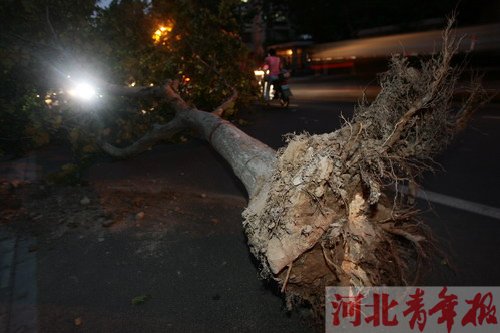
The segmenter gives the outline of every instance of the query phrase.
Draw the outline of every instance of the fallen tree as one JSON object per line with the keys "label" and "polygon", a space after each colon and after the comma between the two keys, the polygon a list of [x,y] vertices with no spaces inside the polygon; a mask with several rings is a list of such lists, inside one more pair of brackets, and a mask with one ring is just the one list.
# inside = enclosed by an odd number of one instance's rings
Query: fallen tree
{"label": "fallen tree", "polygon": [[212,112],[201,111],[181,98],[176,81],[170,81],[162,87],[132,87],[102,86],[110,93],[135,97],[153,96],[167,100],[175,110],[175,116],[169,123],[155,125],[151,131],[129,146],[121,148],[106,142],[101,138],[97,141],[104,152],[121,159],[142,152],[157,142],[171,137],[183,129],[194,129],[228,162],[247,190],[250,202],[243,214],[243,225],[251,252],[260,261],[262,277],[275,279],[291,306],[298,301],[307,301],[321,314],[324,298],[324,287],[330,285],[400,285],[413,283],[423,262],[432,258],[433,242],[431,234],[417,218],[417,210],[404,202],[398,186],[406,182],[416,182],[421,173],[435,168],[433,157],[442,150],[465,125],[473,113],[485,99],[478,81],[472,82],[470,93],[459,107],[452,105],[452,98],[460,70],[451,66],[451,60],[459,41],[451,36],[451,23],[444,32],[442,53],[413,67],[404,57],[393,57],[389,70],[380,77],[381,92],[371,104],[362,103],[356,108],[353,120],[346,120],[343,126],[334,132],[320,135],[289,134],[286,147],[277,151],[249,136],[220,116],[237,99],[237,92]]}

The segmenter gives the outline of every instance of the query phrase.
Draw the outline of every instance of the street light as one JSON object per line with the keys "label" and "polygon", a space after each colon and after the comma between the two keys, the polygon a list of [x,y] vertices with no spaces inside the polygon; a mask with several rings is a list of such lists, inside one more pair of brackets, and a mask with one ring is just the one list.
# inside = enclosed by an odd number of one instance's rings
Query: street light
{"label": "street light", "polygon": [[157,30],[153,33],[152,38],[153,39],[155,44],[158,44],[162,42],[164,44],[166,39],[168,39],[170,34],[173,30],[174,26],[174,24],[173,20],[167,20],[165,24],[160,25]]}

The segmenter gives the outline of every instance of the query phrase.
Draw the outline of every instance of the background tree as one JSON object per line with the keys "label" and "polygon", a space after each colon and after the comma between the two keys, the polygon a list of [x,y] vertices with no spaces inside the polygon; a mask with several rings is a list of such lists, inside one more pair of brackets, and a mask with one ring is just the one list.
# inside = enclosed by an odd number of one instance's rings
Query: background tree
{"label": "background tree", "polygon": [[[103,97],[99,104],[99,120],[89,121],[83,109],[96,109],[97,105],[82,106],[74,102],[68,92],[72,86],[83,80],[92,82],[98,80],[133,85],[161,84],[166,77],[180,79],[186,99],[209,108],[215,107],[220,100],[234,94],[233,89],[239,89],[240,103],[253,93],[253,80],[246,51],[236,31],[237,25],[233,15],[234,1],[201,2],[180,0],[155,2],[134,0],[112,1],[106,9],[97,7],[95,1],[47,1],[2,2],[2,14],[8,19],[8,29],[2,33],[2,43],[5,47],[3,62],[6,89],[2,91],[4,102],[2,114],[5,138],[1,141],[2,147],[13,151],[32,148],[33,143],[44,144],[54,137],[68,137],[79,151],[92,152],[96,134],[105,135],[116,142],[132,140],[143,134],[153,123],[167,120],[172,114],[172,109],[164,103],[147,99],[131,101],[124,98]],[[82,122],[87,124],[86,134],[82,135]],[[227,115],[235,108],[227,108]],[[24,140],[18,140],[22,131]],[[16,146],[11,141],[23,143]]]}
{"label": "background tree", "polygon": [[[271,2],[281,3],[285,2],[288,7],[289,18],[296,30],[296,35],[305,34],[311,34],[315,42],[327,42],[345,39],[357,38],[360,30],[385,26],[394,25],[401,32],[426,29],[418,23],[427,19],[441,19],[453,11],[457,13],[457,24],[461,26],[498,22],[500,15],[500,4],[485,0],[445,0],[441,1],[423,0],[416,3],[410,0],[400,0],[343,1],[339,0],[324,1],[318,0],[305,1],[295,0],[285,1],[275,0]],[[434,29],[440,26],[429,26]]]}
{"label": "background tree", "polygon": [[[44,111],[46,106],[44,102],[45,96],[55,86],[46,79],[54,76],[53,69],[57,68],[58,62],[63,55],[55,44],[70,39],[73,50],[77,49],[87,42],[82,38],[91,27],[92,21],[92,15],[96,9],[94,0],[86,0],[78,1],[76,5],[66,1],[28,1],[1,1],[0,6],[0,19],[2,23],[2,31],[0,35],[0,68],[2,75],[2,79],[0,83],[0,134],[0,154],[4,152],[14,154],[34,146],[47,143],[50,137],[44,122],[48,116]],[[60,122],[55,118],[55,124]]]}

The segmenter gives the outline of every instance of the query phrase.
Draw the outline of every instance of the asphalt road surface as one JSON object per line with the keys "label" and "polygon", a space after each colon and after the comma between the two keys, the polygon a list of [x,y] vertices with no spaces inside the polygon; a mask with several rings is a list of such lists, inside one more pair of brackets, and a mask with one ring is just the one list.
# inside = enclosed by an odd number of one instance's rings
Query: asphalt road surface
{"label": "asphalt road surface", "polygon": [[[36,264],[29,266],[26,275],[36,269],[36,274],[27,285],[37,287],[37,309],[29,308],[38,315],[38,332],[312,332],[311,328],[302,323],[296,314],[286,315],[280,298],[257,277],[257,269],[249,253],[241,227],[241,212],[246,204],[244,190],[225,162],[204,142],[193,140],[185,144],[161,145],[136,157],[122,161],[105,160],[89,169],[90,190],[114,187],[117,199],[134,209],[134,203],[126,201],[137,194],[151,201],[145,209],[146,216],[140,224],[128,219],[105,230],[98,225],[87,229],[76,225],[54,241],[40,239],[36,252],[30,252],[29,262],[36,255]],[[438,160],[445,171],[426,176],[418,205],[423,211],[422,219],[435,230],[449,255],[454,271],[441,264],[423,283],[427,285],[471,286],[476,285],[492,286],[500,285],[499,247],[500,231],[500,104],[489,104],[475,115],[469,127]],[[349,118],[362,91],[376,92],[373,82],[344,77],[293,79],[290,87],[295,94],[288,110],[275,105],[253,108],[241,113],[243,130],[275,148],[283,146],[283,135],[292,132],[324,133],[340,128],[341,117]],[[46,157],[40,152],[36,158],[43,168],[67,162],[55,152],[47,152]],[[152,296],[138,307],[131,304],[131,300],[140,295]],[[14,246],[12,237],[0,234],[2,246]],[[147,219],[155,212],[159,219]],[[11,327],[15,317],[11,311]]]}

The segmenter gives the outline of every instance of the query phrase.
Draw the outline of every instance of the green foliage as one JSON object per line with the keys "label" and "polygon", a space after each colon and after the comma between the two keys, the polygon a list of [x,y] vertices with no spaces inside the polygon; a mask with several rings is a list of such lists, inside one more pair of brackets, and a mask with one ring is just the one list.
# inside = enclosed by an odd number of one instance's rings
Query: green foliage
{"label": "green foliage", "polygon": [[[238,26],[232,12],[237,0],[190,1],[186,0],[155,1],[115,0],[105,9],[96,6],[97,0],[21,0],[0,2],[0,18],[6,27],[0,36],[0,69],[4,78],[0,83],[0,150],[22,151],[47,143],[50,139],[65,138],[73,144],[75,152],[83,158],[93,152],[95,139],[100,135],[114,144],[130,142],[141,136],[155,123],[167,122],[173,113],[168,106],[152,100],[132,100],[103,95],[96,103],[80,104],[68,95],[67,87],[78,80],[103,81],[121,85],[132,84],[138,85],[163,84],[169,79],[180,79],[183,97],[203,109],[212,110],[231,94],[231,87],[236,88],[244,98],[252,93],[252,67],[248,65],[246,51],[237,32]],[[158,27],[169,22],[173,23],[172,30],[157,43],[151,38]]]}
{"label": "green foliage", "polygon": [[[2,32],[0,36],[0,71],[2,75],[0,82],[0,151],[12,154],[17,154],[44,144],[49,141],[52,128],[47,122],[53,115],[43,102],[46,93],[57,88],[53,72],[62,56],[62,51],[57,49],[56,43],[61,43],[64,37],[76,34],[88,28],[91,23],[91,16],[94,11],[95,5],[95,0],[80,0],[76,3],[60,0],[33,0],[13,1],[0,1],[0,19],[2,23]],[[59,119],[55,114],[55,123]],[[55,31],[59,32],[56,37]]]}
{"label": "green foliage", "polygon": [[[140,35],[148,37],[150,46],[145,52],[146,56],[140,57],[139,62],[137,57],[128,62],[134,70],[125,71],[130,74],[129,79],[144,85],[151,83],[160,84],[167,78],[178,79],[184,84],[183,89],[184,97],[203,109],[211,110],[218,105],[231,94],[230,87],[234,87],[244,96],[251,93],[252,69],[248,61],[247,52],[237,32],[238,26],[232,10],[238,1],[214,1],[173,0],[153,2],[151,9],[149,31]],[[173,30],[155,46],[151,44],[151,35],[158,26],[167,24],[170,20],[173,24]]]}

